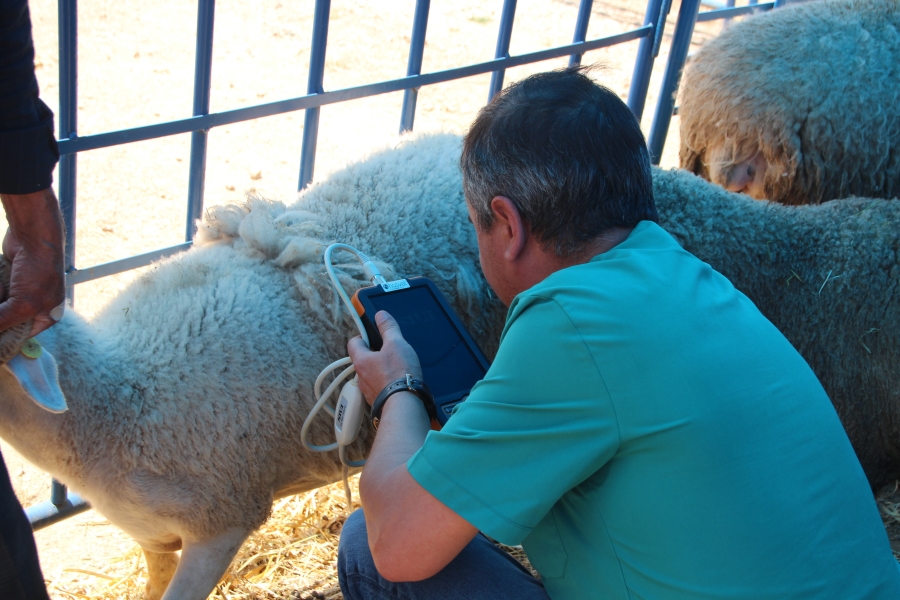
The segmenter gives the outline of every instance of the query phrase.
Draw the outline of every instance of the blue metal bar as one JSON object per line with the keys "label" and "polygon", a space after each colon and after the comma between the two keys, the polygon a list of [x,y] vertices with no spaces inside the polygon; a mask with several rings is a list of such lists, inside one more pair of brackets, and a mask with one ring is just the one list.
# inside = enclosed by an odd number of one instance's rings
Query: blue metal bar
{"label": "blue metal bar", "polygon": [[[210,105],[211,76],[213,44],[215,0],[199,0],[198,6],[193,107],[192,115],[196,116],[208,114]],[[196,230],[195,221],[201,216],[203,207],[207,142],[207,130],[199,130],[192,133],[188,197],[185,238],[188,241],[192,240]]]}
{"label": "blue metal bar", "polygon": [[316,94],[254,106],[152,125],[59,141],[60,153],[67,154],[152,139],[204,129],[320,106],[449,81],[455,79],[492,72],[499,68],[503,69],[570,55],[574,52],[585,52],[611,46],[646,37],[652,34],[652,27],[644,26],[630,31],[577,44],[571,44],[503,59],[496,59],[472,65],[421,75],[407,77]]}
{"label": "blue metal bar", "polygon": [[[575,31],[573,39],[573,43],[583,42],[586,38],[589,21],[591,14],[593,0],[581,0],[577,18]],[[582,54],[574,54],[570,56],[569,67],[575,66],[581,64]]]}
{"label": "blue metal bar", "polygon": [[787,4],[787,0],[775,0],[774,4],[774,8],[780,8],[786,5]]}
{"label": "blue metal bar", "polygon": [[[725,4],[725,8],[731,8],[735,7],[735,0],[726,0]],[[725,18],[723,25],[723,27],[726,27],[730,25],[732,19],[730,18]]]}
{"label": "blue metal bar", "polygon": [[[428,17],[430,6],[430,0],[417,0],[411,39],[407,71],[407,76],[419,75],[421,71]],[[401,113],[400,134],[412,130],[414,121],[417,100],[418,88],[410,88],[405,91]]]}
{"label": "blue metal bar", "polygon": [[676,92],[680,78],[682,69],[686,59],[699,8],[700,0],[682,0],[668,60],[650,133],[648,144],[652,163],[658,166],[669,127],[675,102],[674,96]]}
{"label": "blue metal bar", "polygon": [[[504,0],[495,55],[496,60],[509,57],[509,49],[515,14],[517,0]],[[488,101],[489,103],[502,88],[505,73],[505,69],[493,71],[489,90]]]}
{"label": "blue metal bar", "polygon": [[[59,0],[58,8],[59,62],[60,91],[59,96],[59,138],[73,139],[77,138],[77,14],[77,0]],[[59,163],[58,180],[59,201],[66,232],[64,255],[64,265],[66,271],[74,267],[76,248],[76,201],[77,179],[77,155],[62,155]],[[50,503],[60,500],[60,496],[65,497],[66,487],[54,479],[52,485]],[[68,300],[74,303],[75,293],[74,287],[67,285],[66,294]]]}
{"label": "blue metal bar", "polygon": [[632,77],[627,104],[640,122],[644,109],[654,61],[656,55],[654,51],[656,38],[659,37],[665,25],[665,15],[661,14],[662,0],[649,0],[644,21],[644,27],[652,27],[653,35],[643,37],[640,41]]}
{"label": "blue metal bar", "polygon": [[74,515],[90,509],[90,505],[79,496],[73,493],[65,494],[65,486],[62,486],[63,494],[59,501],[52,500],[28,507],[25,511],[34,531],[41,529]]}
{"label": "blue metal bar", "polygon": [[[313,30],[307,94],[312,95],[323,94],[324,68],[330,10],[330,0],[316,0]],[[306,110],[304,126],[304,133],[301,154],[299,185],[298,189],[303,189],[312,181],[313,177],[319,120],[319,104]]]}
{"label": "blue metal bar", "polygon": [[726,8],[700,12],[697,17],[697,22],[706,22],[721,19],[729,19],[743,15],[767,11],[775,7],[776,2],[766,2],[752,5],[730,8]]}
{"label": "blue metal bar", "polygon": [[653,45],[653,57],[655,58],[658,56],[661,46],[666,23],[665,22],[671,9],[672,1],[674,0],[662,0],[661,19],[660,27],[656,29]]}
{"label": "blue metal bar", "polygon": [[73,269],[66,274],[66,285],[71,286],[83,283],[148,265],[157,260],[187,250],[192,246],[192,242],[185,242],[180,244],[156,250],[142,254],[82,269]]}
{"label": "blue metal bar", "polygon": [[[59,113],[58,118],[60,139],[77,139],[77,0],[59,0],[58,8],[59,58]],[[58,186],[60,204],[66,229],[65,254],[65,267],[67,271],[74,266],[75,254],[76,226],[75,222],[76,206],[77,157],[73,155],[63,154],[59,163]],[[66,293],[71,301],[74,295],[74,289],[69,288]]]}
{"label": "blue metal bar", "polygon": [[51,486],[51,497],[50,502],[57,506],[64,505],[67,501],[67,491],[66,486],[53,478]]}

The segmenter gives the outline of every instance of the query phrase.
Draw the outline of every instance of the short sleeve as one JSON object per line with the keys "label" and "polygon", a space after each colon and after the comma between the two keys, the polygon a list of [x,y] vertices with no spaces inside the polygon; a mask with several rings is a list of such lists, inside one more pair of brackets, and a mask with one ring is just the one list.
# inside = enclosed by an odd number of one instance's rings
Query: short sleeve
{"label": "short sleeve", "polygon": [[553,299],[536,298],[516,299],[495,360],[486,375],[441,431],[430,432],[421,450],[406,464],[413,478],[439,500],[482,531],[504,543],[519,544],[565,493],[578,485],[603,466],[618,449],[619,437],[615,412],[601,374],[574,324]]}
{"label": "short sleeve", "polygon": [[52,183],[52,174],[59,157],[58,147],[53,131],[53,113],[38,97],[38,87],[34,72],[34,53],[31,35],[31,24],[27,3],[23,0],[16,0],[9,2],[0,2],[0,194],[27,194],[49,188]]}

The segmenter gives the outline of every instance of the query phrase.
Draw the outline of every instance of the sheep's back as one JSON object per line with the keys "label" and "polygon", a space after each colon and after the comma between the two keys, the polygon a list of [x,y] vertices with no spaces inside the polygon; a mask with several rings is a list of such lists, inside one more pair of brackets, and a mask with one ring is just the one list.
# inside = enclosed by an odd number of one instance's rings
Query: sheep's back
{"label": "sheep's back", "polygon": [[[328,244],[338,242],[356,247],[381,265],[387,277],[424,276],[434,280],[488,356],[494,356],[506,310],[492,294],[481,272],[474,228],[468,220],[458,163],[462,141],[457,135],[440,134],[403,138],[396,147],[379,151],[336,172],[302,192],[297,202],[290,206],[254,199],[244,207],[220,207],[207,210],[210,216],[201,226],[201,244],[227,240],[249,255],[262,255],[292,274],[301,300],[308,310],[321,313],[323,320],[340,325],[322,333],[332,345],[353,333],[353,325],[324,274],[321,255]],[[353,257],[340,251],[333,256],[349,294],[366,283]]]}
{"label": "sheep's back", "polygon": [[[141,497],[142,490],[167,491],[165,511],[177,514],[184,527],[198,535],[216,533],[225,525],[259,526],[267,517],[273,496],[288,486],[311,489],[336,480],[341,473],[336,456],[314,454],[301,447],[298,433],[312,405],[312,384],[321,369],[344,352],[343,348],[326,348],[316,332],[321,326],[297,300],[289,274],[262,259],[250,257],[225,244],[195,249],[154,265],[97,317],[92,326],[96,340],[114,339],[119,365],[110,365],[111,387],[98,394],[96,389],[77,389],[77,384],[92,385],[92,381],[72,375],[82,367],[76,357],[66,357],[60,380],[76,382],[76,388],[63,391],[80,402],[71,409],[93,413],[77,440],[85,471],[118,472],[123,497]],[[328,418],[317,419],[312,431],[314,443],[328,443],[333,435]],[[352,454],[359,457],[367,437],[366,431]]]}
{"label": "sheep's back", "polygon": [[900,430],[900,375],[896,368],[900,346],[900,266],[897,261],[900,241],[896,225],[900,220],[900,203],[892,200],[853,198],[812,206],[785,206],[732,194],[684,171],[654,171],[654,191],[662,224],[686,249],[730,279],[788,339],[812,367],[835,406],[873,487],[900,476],[900,458],[897,441]]}

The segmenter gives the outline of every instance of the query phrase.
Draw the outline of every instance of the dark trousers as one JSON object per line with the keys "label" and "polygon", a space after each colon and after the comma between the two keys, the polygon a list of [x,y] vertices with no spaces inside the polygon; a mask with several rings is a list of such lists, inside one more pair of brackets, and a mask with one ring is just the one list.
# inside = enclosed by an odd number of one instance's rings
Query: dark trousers
{"label": "dark trousers", "polygon": [[19,502],[14,493],[6,467],[0,454],[0,597],[4,600],[49,600],[39,563],[31,526]]}
{"label": "dark trousers", "polygon": [[382,578],[375,567],[369,548],[364,513],[359,509],[349,516],[341,533],[338,560],[339,581],[345,600],[366,600],[381,599],[404,600],[468,600],[474,598],[496,600],[550,600],[541,583],[516,561],[479,533],[441,572],[421,582],[395,583]]}

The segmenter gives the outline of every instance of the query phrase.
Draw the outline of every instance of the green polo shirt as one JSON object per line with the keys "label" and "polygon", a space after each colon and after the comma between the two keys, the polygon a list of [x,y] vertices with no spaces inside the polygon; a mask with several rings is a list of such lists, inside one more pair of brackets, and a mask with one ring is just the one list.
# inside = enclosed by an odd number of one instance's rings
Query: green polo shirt
{"label": "green polo shirt", "polygon": [[441,432],[430,432],[422,449],[407,462],[410,473],[428,491],[476,527],[504,543],[522,544],[553,599],[796,598],[900,598],[900,569],[893,558],[868,484],[828,397],[805,361],[744,295],[710,267],[683,250],[661,227],[642,221],[624,242],[584,264],[558,271],[513,300],[494,365]]}

